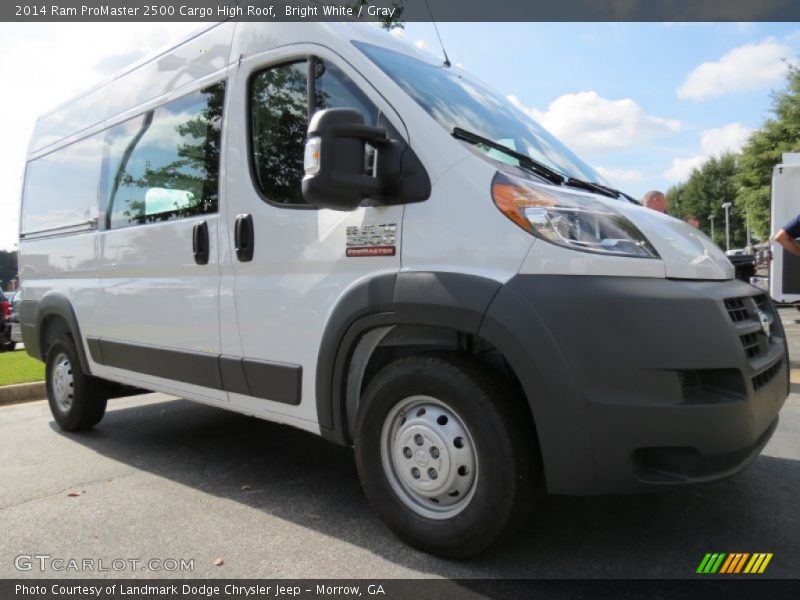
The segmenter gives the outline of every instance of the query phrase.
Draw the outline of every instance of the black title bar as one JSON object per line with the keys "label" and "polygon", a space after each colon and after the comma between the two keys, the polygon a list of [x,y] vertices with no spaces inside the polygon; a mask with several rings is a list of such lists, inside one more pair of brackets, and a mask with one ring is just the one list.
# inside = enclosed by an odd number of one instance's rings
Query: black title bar
{"label": "black title bar", "polygon": [[800,3],[796,0],[487,0],[415,0],[58,0],[36,1],[4,0],[0,5],[0,22],[119,22],[178,21],[214,22],[229,19],[248,21],[267,21],[286,22],[355,20],[359,21],[424,22],[433,20],[445,22],[506,22],[510,21],[569,22],[626,21],[637,22],[752,21],[788,22],[800,20]]}
{"label": "black title bar", "polygon": [[735,576],[727,578],[698,576],[691,579],[673,580],[644,579],[632,580],[590,580],[568,579],[541,580],[439,579],[305,579],[299,580],[277,579],[207,579],[42,579],[0,580],[0,597],[4,600],[206,600],[468,600],[487,598],[495,599],[582,600],[665,598],[684,600],[719,598],[734,600],[765,598],[772,600],[795,599],[800,591],[799,580],[774,580]]}

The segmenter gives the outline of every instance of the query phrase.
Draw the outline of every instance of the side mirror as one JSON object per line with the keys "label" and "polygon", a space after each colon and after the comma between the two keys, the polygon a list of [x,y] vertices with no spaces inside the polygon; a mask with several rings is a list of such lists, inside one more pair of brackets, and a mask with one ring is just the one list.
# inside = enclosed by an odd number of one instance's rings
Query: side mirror
{"label": "side mirror", "polygon": [[384,173],[382,177],[374,177],[366,173],[365,157],[366,143],[375,147],[380,155],[382,148],[389,149],[392,145],[384,128],[366,126],[360,111],[348,108],[336,108],[317,111],[309,123],[304,159],[305,174],[302,180],[302,190],[304,198],[310,205],[338,210],[355,210],[367,196],[380,196],[390,185],[389,179],[392,174]]}

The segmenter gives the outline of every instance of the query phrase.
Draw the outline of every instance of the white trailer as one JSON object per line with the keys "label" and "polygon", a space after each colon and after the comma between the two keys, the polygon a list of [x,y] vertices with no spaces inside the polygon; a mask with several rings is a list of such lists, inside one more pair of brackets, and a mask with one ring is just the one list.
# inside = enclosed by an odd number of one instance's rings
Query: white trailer
{"label": "white trailer", "polygon": [[[775,236],[786,223],[800,214],[800,153],[783,153],[782,163],[775,166],[773,171],[771,205],[771,237]],[[770,295],[777,302],[789,303],[800,302],[800,257],[788,252],[778,244],[773,244],[773,259],[770,266]]]}

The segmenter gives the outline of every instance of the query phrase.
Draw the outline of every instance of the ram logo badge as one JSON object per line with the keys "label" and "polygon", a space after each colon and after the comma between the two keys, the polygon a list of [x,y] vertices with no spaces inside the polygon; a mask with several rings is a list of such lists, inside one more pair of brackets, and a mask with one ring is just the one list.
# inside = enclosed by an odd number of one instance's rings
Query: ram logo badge
{"label": "ram logo badge", "polygon": [[347,227],[346,232],[346,257],[394,256],[396,252],[396,241],[397,227],[395,223],[387,224],[355,226]]}
{"label": "ram logo badge", "polygon": [[764,311],[758,310],[757,312],[762,330],[762,331],[769,341],[771,338],[771,334],[769,317]]}

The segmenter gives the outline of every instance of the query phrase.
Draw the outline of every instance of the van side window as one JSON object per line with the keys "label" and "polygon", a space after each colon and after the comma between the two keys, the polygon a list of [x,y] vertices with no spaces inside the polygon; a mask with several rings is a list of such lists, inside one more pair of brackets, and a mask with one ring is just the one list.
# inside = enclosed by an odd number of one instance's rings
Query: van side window
{"label": "van side window", "polygon": [[[249,95],[251,148],[254,179],[261,193],[270,201],[286,205],[306,205],[301,189],[301,182],[303,175],[303,156],[308,124],[308,64],[306,60],[267,68],[254,74],[251,79]],[[334,65],[318,59],[315,68],[316,110],[328,108],[354,108],[363,113],[366,124],[377,124],[378,109],[345,73]]]}
{"label": "van side window", "polygon": [[80,225],[98,216],[98,183],[103,153],[103,133],[101,132],[29,162],[26,171],[22,208],[21,229],[22,234],[39,232]]}
{"label": "van side window", "polygon": [[222,118],[225,85],[220,83],[159,107],[143,115],[112,128],[107,136],[108,152],[106,181],[109,188],[109,225],[112,229],[218,212],[219,168]]}

